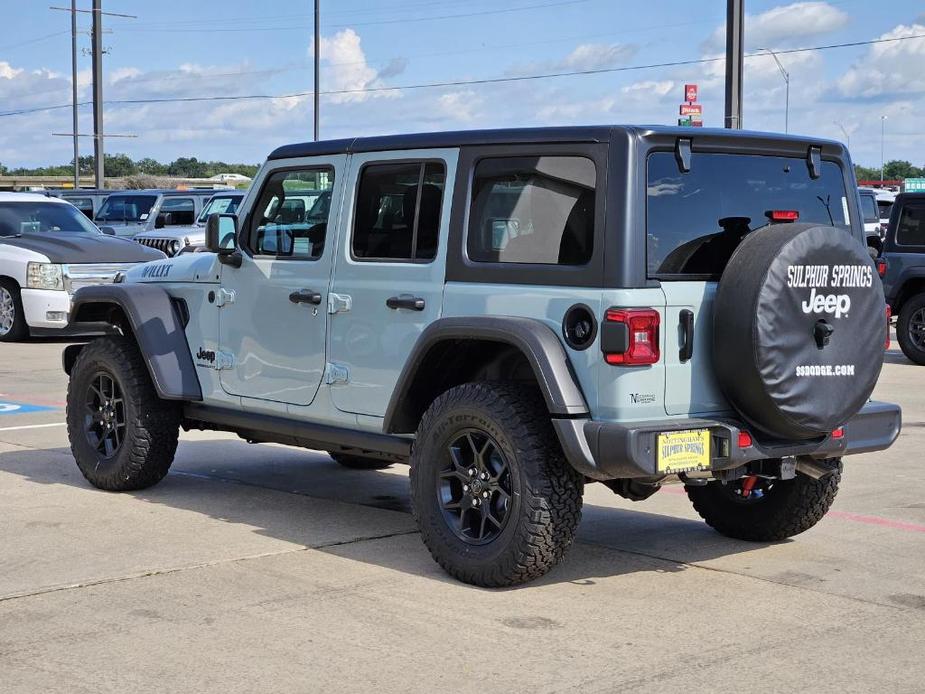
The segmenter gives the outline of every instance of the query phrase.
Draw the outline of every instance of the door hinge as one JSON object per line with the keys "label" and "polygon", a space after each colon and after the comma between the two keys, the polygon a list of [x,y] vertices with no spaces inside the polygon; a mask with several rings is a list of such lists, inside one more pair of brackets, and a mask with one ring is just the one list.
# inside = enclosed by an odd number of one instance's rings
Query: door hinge
{"label": "door hinge", "polygon": [[326,365],[325,376],[325,381],[327,384],[346,383],[349,381],[349,370],[347,366],[340,364],[328,362]]}
{"label": "door hinge", "polygon": [[218,351],[216,355],[215,369],[219,371],[222,370],[227,370],[233,368],[235,360],[232,353],[222,351]]}
{"label": "door hinge", "polygon": [[329,293],[328,296],[328,313],[333,314],[350,311],[352,308],[352,296],[343,294]]}
{"label": "door hinge", "polygon": [[216,296],[215,304],[218,308],[228,304],[234,303],[236,296],[234,291],[221,288],[218,292]]}

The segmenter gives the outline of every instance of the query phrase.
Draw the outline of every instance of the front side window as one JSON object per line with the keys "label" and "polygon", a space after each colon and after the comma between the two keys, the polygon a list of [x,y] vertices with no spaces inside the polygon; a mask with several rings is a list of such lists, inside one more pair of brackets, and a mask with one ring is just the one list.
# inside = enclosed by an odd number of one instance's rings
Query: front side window
{"label": "front side window", "polygon": [[194,223],[195,215],[195,204],[193,198],[166,197],[162,202],[159,213],[165,215],[164,220],[165,226],[189,226]]}
{"label": "front side window", "polygon": [[96,217],[98,222],[138,222],[147,220],[151,210],[157,200],[157,196],[141,195],[121,195],[119,196],[109,196],[103,204]]}
{"label": "front side window", "polygon": [[212,214],[234,214],[243,198],[241,197],[225,197],[215,196],[210,199],[203,209],[198,219],[198,223],[205,224],[208,218]]}
{"label": "front side window", "polygon": [[896,242],[901,245],[914,246],[925,246],[925,202],[908,202],[902,207],[896,233]]}
{"label": "front side window", "polygon": [[76,208],[67,204],[39,202],[0,202],[0,237],[9,237],[35,233],[73,232],[99,234],[99,230]]}
{"label": "front side window", "polygon": [[472,191],[468,251],[469,259],[479,262],[522,263],[556,265],[585,265],[590,259],[593,251],[596,175],[594,161],[584,157],[562,156],[485,158],[476,165]]}
{"label": "front side window", "polygon": [[311,214],[314,205],[322,196],[330,198],[335,178],[334,168],[328,166],[274,172],[267,181],[256,206],[248,245],[256,255],[305,260],[317,260],[323,253],[329,217]]}
{"label": "front side window", "polygon": [[361,172],[357,195],[352,244],[352,255],[356,260],[371,261],[426,262],[434,259],[437,251],[442,201],[445,183],[445,169],[441,162],[411,162],[405,163],[367,165]]}
{"label": "front side window", "polygon": [[748,234],[767,226],[775,211],[795,213],[799,222],[814,223],[850,230],[848,199],[842,170],[836,162],[824,161],[820,178],[812,179],[805,158],[709,153],[696,153],[692,156],[690,172],[680,173],[674,152],[655,152],[648,159],[647,212],[647,261],[649,276],[661,279],[690,279],[693,275],[705,279],[718,279],[739,243]]}

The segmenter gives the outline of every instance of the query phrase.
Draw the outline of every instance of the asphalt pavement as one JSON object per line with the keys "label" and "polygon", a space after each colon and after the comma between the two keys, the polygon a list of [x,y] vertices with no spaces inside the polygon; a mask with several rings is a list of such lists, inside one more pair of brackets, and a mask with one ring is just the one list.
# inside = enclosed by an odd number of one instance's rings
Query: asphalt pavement
{"label": "asphalt pavement", "polygon": [[911,364],[895,348],[889,352],[875,397],[903,405],[904,431],[892,450],[847,458],[843,483],[833,509],[818,526],[792,540],[773,544],[745,543],[721,537],[697,518],[680,487],[667,487],[645,502],[627,502],[600,485],[588,486],[579,540],[563,564],[541,580],[515,589],[486,591],[447,578],[425,550],[410,518],[406,466],[370,472],[344,470],[323,453],[269,445],[250,445],[231,435],[184,433],[172,471],[162,483],[146,491],[119,495],[98,491],[85,482],[70,455],[64,423],[65,376],[60,368],[61,341],[0,345],[0,692],[231,692],[298,691],[714,692],[718,691],[921,692],[925,687],[925,368]]}

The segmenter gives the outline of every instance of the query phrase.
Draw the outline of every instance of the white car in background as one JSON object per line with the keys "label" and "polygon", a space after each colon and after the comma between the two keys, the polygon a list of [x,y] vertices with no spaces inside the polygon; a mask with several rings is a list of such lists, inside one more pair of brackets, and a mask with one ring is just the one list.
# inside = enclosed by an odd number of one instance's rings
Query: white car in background
{"label": "white car in background", "polygon": [[205,246],[205,225],[208,218],[211,214],[232,214],[236,212],[239,205],[243,199],[246,191],[223,191],[212,196],[204,206],[195,222],[189,225],[169,226],[137,234],[133,239],[137,242],[161,251],[170,257],[183,253],[203,251]]}
{"label": "white car in background", "polygon": [[866,243],[875,259],[882,249],[884,235],[882,231],[880,215],[877,200],[877,191],[869,188],[859,188],[860,208],[863,219]]}
{"label": "white car in background", "polygon": [[72,294],[80,287],[114,282],[117,275],[141,263],[164,258],[164,254],[130,241],[102,233],[86,216],[70,203],[60,199],[37,194],[0,192],[0,341],[20,340],[31,334],[62,334],[68,325]]}

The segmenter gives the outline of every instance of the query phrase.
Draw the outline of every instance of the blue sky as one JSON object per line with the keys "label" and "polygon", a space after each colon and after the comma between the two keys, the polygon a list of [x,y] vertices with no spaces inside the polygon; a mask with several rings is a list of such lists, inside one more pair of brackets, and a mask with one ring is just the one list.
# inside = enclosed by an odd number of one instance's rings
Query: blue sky
{"label": "blue sky", "polygon": [[[352,90],[634,66],[722,56],[723,0],[650,0],[646,3],[599,0],[322,0],[322,136],[336,137],[393,132],[520,125],[621,122],[673,123],[685,81],[700,83],[705,125],[721,125],[723,97],[722,62],[504,83],[366,92]],[[104,10],[138,15],[138,19],[106,18],[105,100],[239,95],[311,92],[311,1],[217,2],[104,0]],[[780,55],[791,76],[790,131],[842,139],[847,130],[856,162],[879,166],[881,115],[886,115],[885,156],[925,164],[925,69],[925,38],[872,46]],[[137,139],[107,141],[107,151],[167,160],[182,156],[258,163],[275,145],[311,137],[311,95],[283,99],[117,105],[106,107],[107,132],[137,134]],[[925,5],[918,0],[782,2],[747,0],[746,47],[782,50],[818,45],[925,34]],[[0,112],[67,104],[70,100],[69,14],[48,9],[49,2],[0,0]],[[71,155],[69,139],[50,135],[71,130],[69,108],[0,117],[0,162],[8,166],[67,162]],[[746,62],[745,126],[753,129],[784,130],[784,82],[770,57],[762,56]],[[79,56],[81,100],[89,98],[89,56]],[[81,108],[81,132],[93,129],[89,107]],[[89,16],[81,15],[80,29],[89,28]],[[89,37],[81,34],[80,47],[89,48]],[[89,9],[91,0],[79,0],[78,8]]]}

